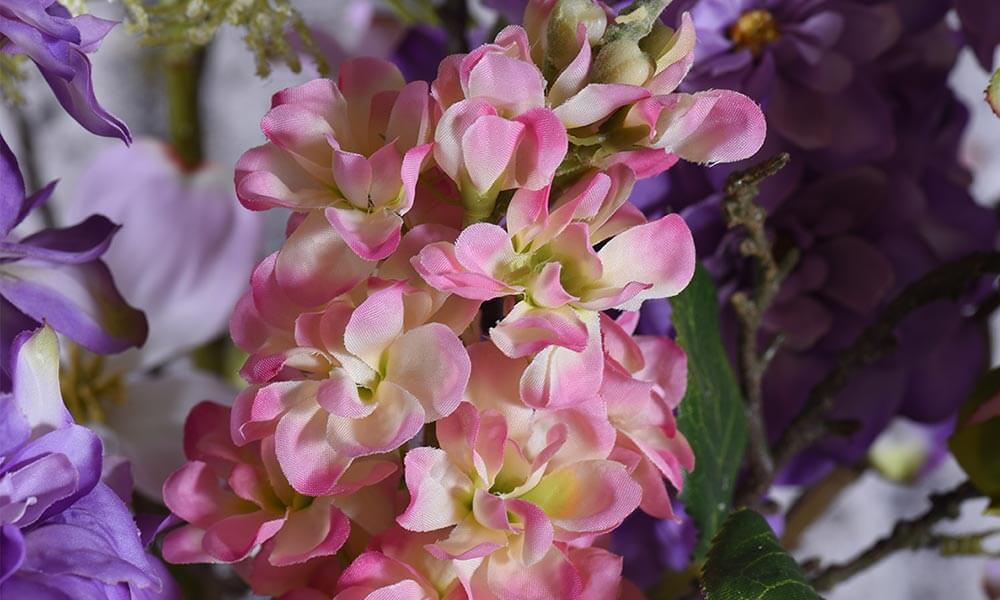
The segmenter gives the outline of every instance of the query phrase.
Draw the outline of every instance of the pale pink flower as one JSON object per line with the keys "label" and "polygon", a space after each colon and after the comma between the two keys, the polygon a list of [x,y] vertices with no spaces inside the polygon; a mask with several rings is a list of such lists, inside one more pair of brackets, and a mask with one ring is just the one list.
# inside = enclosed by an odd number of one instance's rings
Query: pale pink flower
{"label": "pale pink flower", "polygon": [[301,564],[315,558],[334,555],[345,542],[350,531],[350,521],[338,505],[339,499],[381,481],[397,471],[397,462],[387,458],[373,457],[356,461],[322,497],[313,498],[296,492],[289,484],[278,465],[273,437],[237,448],[228,436],[229,408],[205,401],[190,412],[185,429],[185,453],[190,460],[164,482],[163,499],[173,513],[189,523],[167,534],[163,543],[163,556],[172,563],[209,562],[237,562],[249,556],[262,544],[271,541],[267,554],[269,564],[277,568]]}
{"label": "pale pink flower", "polygon": [[687,382],[687,361],[683,350],[669,338],[658,336],[631,336],[629,331],[607,316],[602,314],[601,323],[605,354],[604,375],[600,394],[606,408],[610,422],[618,432],[613,458],[626,465],[643,490],[641,508],[650,515],[660,518],[673,518],[670,498],[664,483],[664,477],[678,492],[683,488],[683,470],[690,471],[694,468],[694,455],[684,435],[678,430],[673,412],[683,398]]}
{"label": "pale pink flower", "polygon": [[566,132],[553,112],[546,108],[544,99],[545,81],[537,67],[529,59],[527,38],[520,28],[509,27],[498,35],[495,43],[482,45],[468,54],[450,56],[443,61],[432,87],[434,96],[444,111],[436,129],[434,155],[437,165],[457,183],[465,203],[471,204],[496,197],[500,191],[515,188],[540,189],[549,184],[566,154],[568,143]]}
{"label": "pale pink flower", "polygon": [[[636,310],[645,299],[673,296],[686,286],[694,272],[694,246],[690,231],[679,215],[669,215],[649,224],[630,208],[622,210],[624,192],[611,193],[613,179],[599,174],[570,189],[550,214],[548,187],[538,191],[517,190],[507,212],[506,228],[484,222],[467,227],[453,244],[444,241],[427,245],[413,261],[415,269],[432,287],[478,301],[513,295],[518,301],[503,320],[489,333],[492,340],[508,357],[535,356],[522,381],[522,395],[531,406],[567,406],[592,396],[600,385],[603,363],[597,313],[609,309]],[[592,247],[604,234],[621,230],[597,251]]]}
{"label": "pale pink flower", "polygon": [[371,58],[355,58],[342,63],[337,82],[321,78],[274,94],[272,108],[263,119],[262,129],[270,142],[247,151],[236,164],[236,192],[244,205],[257,211],[282,206],[298,211],[321,211],[355,253],[367,260],[378,260],[392,253],[400,241],[402,218],[413,204],[416,183],[426,157],[430,154],[433,134],[433,110],[426,82],[406,83],[398,69],[386,60]]}
{"label": "pale pink flower", "polygon": [[566,423],[556,423],[544,428],[545,420],[533,426],[536,434],[519,441],[510,436],[505,419],[498,411],[482,411],[465,402],[452,415],[438,422],[437,433],[442,448],[413,448],[405,457],[405,480],[411,496],[409,507],[396,519],[403,527],[415,531],[435,531],[451,527],[447,537],[426,547],[436,557],[461,561],[482,558],[480,581],[491,597],[512,598],[579,597],[583,578],[565,553],[565,543],[613,530],[639,505],[641,491],[621,464],[605,459],[556,460],[569,436]]}
{"label": "pale pink flower", "polygon": [[[439,541],[443,535],[436,533],[415,533],[401,529],[397,526],[377,537],[369,548],[349,565],[339,580],[334,600],[355,600],[365,598],[390,598],[404,600],[467,600],[469,596],[458,572],[474,570],[479,561],[455,561],[439,558],[425,550],[425,546]],[[469,579],[466,572],[463,578]]]}
{"label": "pale pink flower", "polygon": [[294,323],[295,351],[280,356],[280,366],[270,369],[257,365],[265,373],[292,368],[313,378],[281,381],[248,388],[235,400],[232,425],[232,438],[242,443],[274,434],[276,457],[292,486],[301,493],[320,496],[336,486],[339,478],[355,458],[394,450],[414,436],[423,425],[453,412],[469,379],[469,356],[453,331],[441,323],[426,323],[407,328],[407,291],[413,287],[403,282],[384,282],[356,307],[346,300],[333,301],[321,312],[301,314]]}

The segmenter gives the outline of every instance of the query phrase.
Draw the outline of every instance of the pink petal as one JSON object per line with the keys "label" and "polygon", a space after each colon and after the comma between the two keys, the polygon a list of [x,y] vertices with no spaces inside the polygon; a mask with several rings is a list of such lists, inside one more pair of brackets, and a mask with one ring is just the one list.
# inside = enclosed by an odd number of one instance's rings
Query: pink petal
{"label": "pink petal", "polygon": [[[609,288],[622,288],[633,282],[652,285],[619,307],[623,310],[636,310],[644,299],[669,297],[675,295],[685,288],[693,275],[695,264],[695,249],[691,232],[682,218],[676,214],[670,214],[650,223],[634,227],[611,239],[598,253],[604,269],[604,275],[601,284]],[[657,249],[653,253],[648,249]]]}
{"label": "pink petal", "polygon": [[496,115],[495,109],[487,102],[480,100],[463,100],[451,106],[444,112],[435,130],[434,158],[437,166],[456,182],[460,180],[463,165],[465,164],[463,138],[467,130],[480,118],[487,116]]}
{"label": "pink petal", "polygon": [[428,285],[438,290],[451,293],[474,300],[486,300],[507,295],[513,292],[507,285],[486,274],[468,272],[456,255],[455,245],[447,242],[438,242],[427,245],[411,262],[414,268]]}
{"label": "pink petal", "polygon": [[404,306],[403,301],[403,286],[394,285],[373,293],[355,309],[346,327],[344,335],[344,344],[347,350],[362,360],[373,369],[380,370],[383,354],[393,341],[401,335],[403,327]]}
{"label": "pink petal", "polygon": [[646,87],[654,95],[665,95],[673,92],[688,73],[694,61],[694,51],[696,43],[696,30],[692,19],[689,13],[685,11],[681,16],[681,24],[668,43],[669,48],[664,55],[657,59],[657,73]]}
{"label": "pink petal", "polygon": [[544,511],[532,503],[515,499],[507,502],[508,510],[515,516],[515,520],[520,522],[524,537],[522,542],[520,561],[527,566],[531,566],[542,560],[552,546],[554,534],[552,524]]}
{"label": "pink petal", "polygon": [[316,173],[329,165],[331,150],[326,136],[334,135],[333,127],[323,114],[315,112],[308,107],[297,103],[275,106],[266,114],[261,123],[261,128],[268,140],[284,150],[293,153],[308,162],[302,166],[312,173]]}
{"label": "pink petal", "polygon": [[362,401],[359,395],[357,386],[343,369],[333,369],[328,378],[319,383],[316,398],[317,403],[325,410],[331,414],[349,418],[362,418],[371,414],[375,408],[373,404]]}
{"label": "pink petal", "polygon": [[760,108],[753,100],[739,93],[727,90],[713,90],[692,95],[676,94],[659,98],[665,105],[657,126],[657,146],[688,161],[702,163],[734,162],[753,156],[762,146],[766,132],[766,123]]}
{"label": "pink petal", "polygon": [[394,212],[385,210],[370,213],[365,211],[348,208],[333,207],[326,209],[325,214],[330,223],[334,227],[354,253],[363,260],[374,261],[384,259],[395,251],[401,238],[402,218]]}
{"label": "pink petal", "polygon": [[273,515],[262,511],[229,517],[218,522],[206,530],[203,540],[203,546],[208,553],[219,560],[225,562],[234,562],[246,557],[255,546],[265,541],[274,535],[282,525],[284,518],[274,519]]}
{"label": "pink petal", "polygon": [[[278,254],[274,269],[275,277],[284,292],[294,301],[303,306],[318,306],[351,289],[370,274],[376,263],[361,259],[353,252],[321,213],[311,213],[290,236]],[[329,267],[337,264],[337,268]]]}
{"label": "pink petal", "polygon": [[237,195],[243,205],[251,210],[265,210],[276,207],[301,208],[311,208],[334,199],[329,195],[322,197],[317,193],[321,191],[322,182],[317,180],[288,154],[273,144],[268,143],[251,149],[244,153],[236,163],[235,180]]}
{"label": "pink petal", "polygon": [[558,107],[584,87],[591,64],[591,47],[587,39],[587,29],[584,23],[578,24],[577,39],[580,49],[575,58],[561,71],[549,90],[547,98],[549,105]]}
{"label": "pink petal", "polygon": [[400,92],[396,99],[391,111],[385,134],[386,140],[397,140],[398,147],[405,151],[428,142],[433,135],[433,124],[431,118],[429,88],[427,82],[421,81],[414,81],[407,84]]}
{"label": "pink petal", "polygon": [[[534,108],[544,106],[544,92],[545,82],[537,67],[532,62],[489,51],[482,56],[468,74],[468,79],[465,83],[467,98],[482,98],[487,100],[502,113],[514,117]],[[510,82],[518,82],[513,87]]]}
{"label": "pink petal", "polygon": [[455,243],[455,255],[462,266],[471,271],[493,276],[517,257],[508,233],[501,227],[488,223],[478,223],[466,227],[459,235]]}
{"label": "pink petal", "polygon": [[625,467],[618,463],[604,460],[591,460],[576,463],[546,475],[536,487],[524,495],[522,499],[540,506],[558,529],[574,533],[601,533],[615,528],[640,504],[642,490],[631,478]]}
{"label": "pink petal", "polygon": [[327,430],[328,414],[316,405],[298,407],[285,414],[279,421],[275,431],[275,450],[282,471],[294,489],[300,493],[312,496],[322,496],[334,487],[338,479],[350,464],[350,457],[336,451],[327,439]]}
{"label": "pink petal", "polygon": [[396,520],[401,526],[412,531],[433,531],[460,523],[468,511],[455,501],[464,496],[471,498],[472,483],[451,465],[447,454],[441,449],[422,447],[410,450],[406,455],[404,461],[405,466],[404,473],[406,485],[410,496],[409,505]]}
{"label": "pink petal", "polygon": [[551,183],[557,169],[562,162],[568,150],[568,137],[565,129],[553,112],[545,108],[535,108],[516,117],[515,122],[523,125],[522,141],[517,149],[516,166],[516,179],[521,186],[530,189],[541,189]]}
{"label": "pink petal", "polygon": [[504,175],[508,174],[513,162],[515,153],[526,131],[525,125],[517,121],[511,121],[495,115],[484,115],[475,120],[462,135],[461,141],[462,161],[469,179],[476,191],[484,195],[497,185],[505,186]]}
{"label": "pink petal", "polygon": [[605,119],[618,109],[650,96],[650,92],[642,87],[624,84],[610,84],[590,83],[571,98],[555,108],[554,112],[566,129],[572,129],[593,124]]}
{"label": "pink petal", "polygon": [[550,262],[545,265],[529,286],[528,291],[532,301],[539,306],[545,308],[558,308],[580,299],[567,292],[561,284],[562,266],[559,262]]}
{"label": "pink petal", "polygon": [[579,313],[581,318],[587,326],[588,338],[586,347],[581,352],[558,346],[548,346],[536,355],[525,370],[520,379],[520,395],[526,405],[536,408],[557,408],[571,406],[593,400],[601,385],[604,358],[601,346],[597,313]]}
{"label": "pink petal", "polygon": [[340,454],[353,457],[365,456],[394,450],[414,437],[423,425],[425,420],[423,408],[414,396],[391,381],[383,381],[378,384],[371,401],[375,406],[375,410],[368,416],[361,418],[347,418],[331,415],[326,426],[326,436],[330,445],[336,448]]}
{"label": "pink petal", "polygon": [[350,530],[350,523],[345,515],[336,507],[326,502],[314,501],[312,505],[302,510],[290,512],[281,529],[274,537],[274,545],[269,558],[272,565],[281,567],[301,563],[319,556],[330,556],[336,553],[346,541]]}
{"label": "pink petal", "polygon": [[162,543],[162,553],[164,560],[172,564],[213,563],[219,560],[206,552],[203,545],[204,530],[190,525],[186,525],[168,532]]}
{"label": "pink petal", "polygon": [[448,327],[437,323],[430,323],[403,334],[390,346],[384,372],[386,381],[392,381],[413,395],[423,406],[427,423],[436,420],[451,413],[458,406],[468,381],[471,367],[468,355],[461,341]]}
{"label": "pink petal", "polygon": [[332,163],[332,167],[335,184],[347,200],[356,208],[366,210],[369,205],[369,198],[373,175],[372,166],[367,158],[359,154],[334,149]]}
{"label": "pink petal", "polygon": [[566,307],[558,309],[535,308],[525,302],[519,302],[512,310],[498,325],[490,330],[490,338],[500,351],[511,358],[515,358],[532,355],[550,346],[557,346],[566,348],[573,352],[582,352],[588,343],[587,326],[573,309]]}
{"label": "pink petal", "polygon": [[542,559],[528,568],[513,556],[513,551],[497,552],[491,555],[486,567],[489,590],[499,598],[516,598],[520,600],[546,600],[554,598],[581,598],[582,586],[582,579],[579,573],[558,549],[553,545]]}

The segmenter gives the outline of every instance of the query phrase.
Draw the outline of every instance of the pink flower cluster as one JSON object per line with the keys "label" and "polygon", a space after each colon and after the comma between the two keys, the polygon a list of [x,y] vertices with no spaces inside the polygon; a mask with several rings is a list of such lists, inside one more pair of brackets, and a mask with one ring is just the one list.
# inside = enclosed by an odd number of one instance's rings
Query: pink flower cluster
{"label": "pink flower cluster", "polygon": [[677,214],[649,222],[627,201],[635,180],[661,171],[681,158],[703,162],[740,160],[756,152],[764,137],[763,119],[757,105],[735,92],[675,93],[691,63],[695,36],[688,16],[652,53],[645,75],[623,82],[597,78],[592,45],[608,23],[580,22],[567,61],[553,61],[542,38],[553,2],[532,2],[527,30],[513,25],[473,52],[444,59],[435,82],[406,82],[393,64],[368,57],[344,62],[336,82],[321,79],[277,93],[262,126],[268,142],[247,152],[237,164],[236,187],[245,207],[292,209],[285,244],[257,267],[230,323],[234,341],[250,354],[241,372],[249,384],[230,408],[203,403],[189,417],[184,444],[189,462],[165,483],[163,498],[185,525],[167,535],[162,551],[170,562],[233,562],[257,593],[300,598],[611,598],[620,593],[622,560],[603,548],[607,535],[638,507],[659,518],[672,516],[667,484],[678,490],[695,459],[673,416],[686,387],[686,356],[670,339],[632,335],[642,301],[680,293],[693,275],[695,259],[691,232]]}

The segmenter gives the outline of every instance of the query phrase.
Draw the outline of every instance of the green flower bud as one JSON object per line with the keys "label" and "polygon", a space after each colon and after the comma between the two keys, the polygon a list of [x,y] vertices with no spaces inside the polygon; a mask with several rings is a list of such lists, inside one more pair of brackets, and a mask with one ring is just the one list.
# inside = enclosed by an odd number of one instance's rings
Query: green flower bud
{"label": "green flower bud", "polygon": [[601,40],[607,25],[607,17],[603,9],[592,0],[558,0],[549,17],[546,34],[548,51],[547,57],[556,68],[561,69],[568,65],[578,53],[577,31],[579,24],[583,23],[587,29],[588,44],[594,45]]}
{"label": "green flower bud", "polygon": [[595,59],[591,76],[592,81],[603,83],[618,83],[636,85],[644,85],[654,73],[655,64],[651,57],[644,52],[635,41],[623,38],[609,43],[603,46]]}

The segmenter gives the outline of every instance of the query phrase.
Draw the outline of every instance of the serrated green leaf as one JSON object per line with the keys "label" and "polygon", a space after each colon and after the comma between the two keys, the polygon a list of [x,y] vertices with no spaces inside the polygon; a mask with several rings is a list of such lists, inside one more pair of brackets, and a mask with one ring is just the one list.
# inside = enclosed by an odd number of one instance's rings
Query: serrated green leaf
{"label": "serrated green leaf", "polygon": [[1000,367],[985,374],[979,381],[960,413],[957,427],[949,442],[949,446],[956,459],[968,475],[971,481],[985,494],[991,498],[990,512],[1000,512],[1000,463],[997,459],[1000,454],[1000,417],[997,410],[988,411],[982,410],[987,402],[992,406],[1000,401]]}
{"label": "serrated green leaf", "polygon": [[671,299],[672,319],[678,342],[688,355],[688,388],[678,410],[678,426],[690,443],[696,459],[695,469],[687,475],[681,497],[686,511],[693,519],[699,531],[699,540],[695,550],[695,560],[704,558],[710,541],[730,510],[736,477],[746,444],[746,421],[740,391],[721,341],[715,285],[700,264],[689,286],[679,295]]}
{"label": "serrated green leaf", "polygon": [[798,564],[783,548],[762,516],[749,509],[742,509],[729,516],[713,540],[703,571],[702,579],[706,600],[819,600],[820,597],[806,581],[804,574]]}

